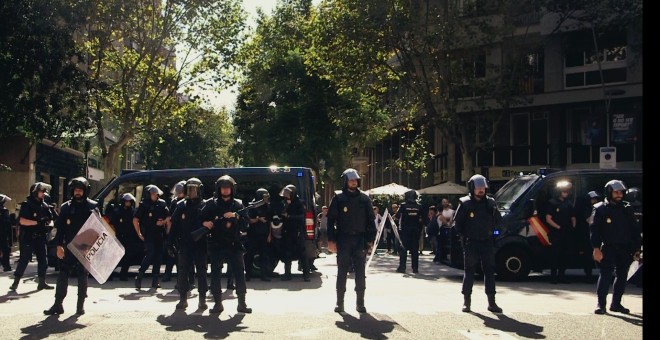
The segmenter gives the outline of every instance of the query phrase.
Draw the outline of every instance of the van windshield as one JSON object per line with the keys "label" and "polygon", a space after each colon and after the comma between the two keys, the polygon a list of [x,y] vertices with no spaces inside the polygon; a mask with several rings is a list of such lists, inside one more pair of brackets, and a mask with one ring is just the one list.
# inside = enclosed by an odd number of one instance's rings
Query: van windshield
{"label": "van windshield", "polygon": [[510,210],[512,204],[532,186],[540,177],[539,175],[533,174],[531,175],[526,175],[517,177],[510,180],[495,194],[495,199],[499,210]]}

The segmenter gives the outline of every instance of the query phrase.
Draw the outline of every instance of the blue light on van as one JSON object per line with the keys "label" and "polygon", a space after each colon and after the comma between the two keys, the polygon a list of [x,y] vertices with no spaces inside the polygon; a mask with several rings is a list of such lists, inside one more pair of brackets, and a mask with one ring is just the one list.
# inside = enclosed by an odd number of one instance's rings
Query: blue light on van
{"label": "blue light on van", "polygon": [[303,172],[297,172],[297,177],[303,177]]}
{"label": "blue light on van", "polygon": [[493,235],[497,236],[498,235],[500,234],[500,231],[496,229],[496,230],[493,231]]}

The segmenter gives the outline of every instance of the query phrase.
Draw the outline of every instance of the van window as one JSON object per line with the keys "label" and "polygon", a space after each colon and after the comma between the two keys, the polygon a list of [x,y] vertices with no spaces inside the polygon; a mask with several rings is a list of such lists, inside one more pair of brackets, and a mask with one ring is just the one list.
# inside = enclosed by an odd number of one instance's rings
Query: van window
{"label": "van window", "polygon": [[134,181],[129,181],[127,182],[121,182],[118,187],[113,188],[109,193],[98,202],[102,209],[101,211],[107,214],[108,212],[109,206],[112,207],[111,204],[118,204],[121,197],[124,193],[130,193],[134,195],[138,201],[135,206],[139,205],[139,197],[141,197],[143,187],[142,183]]}
{"label": "van window", "polygon": [[524,176],[521,176],[511,180],[504,185],[500,190],[498,190],[494,197],[497,203],[499,209],[509,210],[514,202],[522,195],[539,179],[539,175],[528,175]]}
{"label": "van window", "polygon": [[556,188],[557,183],[561,181],[568,181],[572,183],[573,187],[569,196],[568,195],[568,200],[575,206],[576,191],[578,184],[576,178],[567,176],[560,176],[562,177],[553,178],[545,182],[538,192],[535,198],[536,208],[538,216],[545,216],[548,204],[551,198],[558,197],[558,192]]}

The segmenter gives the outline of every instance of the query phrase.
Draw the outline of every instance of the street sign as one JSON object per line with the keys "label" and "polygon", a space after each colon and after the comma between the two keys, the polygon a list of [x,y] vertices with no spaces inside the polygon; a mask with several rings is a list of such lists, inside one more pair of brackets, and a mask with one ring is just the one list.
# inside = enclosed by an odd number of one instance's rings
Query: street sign
{"label": "street sign", "polygon": [[616,147],[600,147],[600,168],[603,169],[612,169],[616,168]]}

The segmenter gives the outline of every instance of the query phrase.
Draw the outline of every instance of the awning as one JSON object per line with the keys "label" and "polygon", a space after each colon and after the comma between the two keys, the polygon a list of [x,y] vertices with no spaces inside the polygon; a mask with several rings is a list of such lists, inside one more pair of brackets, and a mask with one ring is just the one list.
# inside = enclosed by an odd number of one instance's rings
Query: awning
{"label": "awning", "polygon": [[464,194],[468,194],[468,189],[464,186],[451,182],[446,182],[440,184],[418,190],[418,194],[437,195]]}

